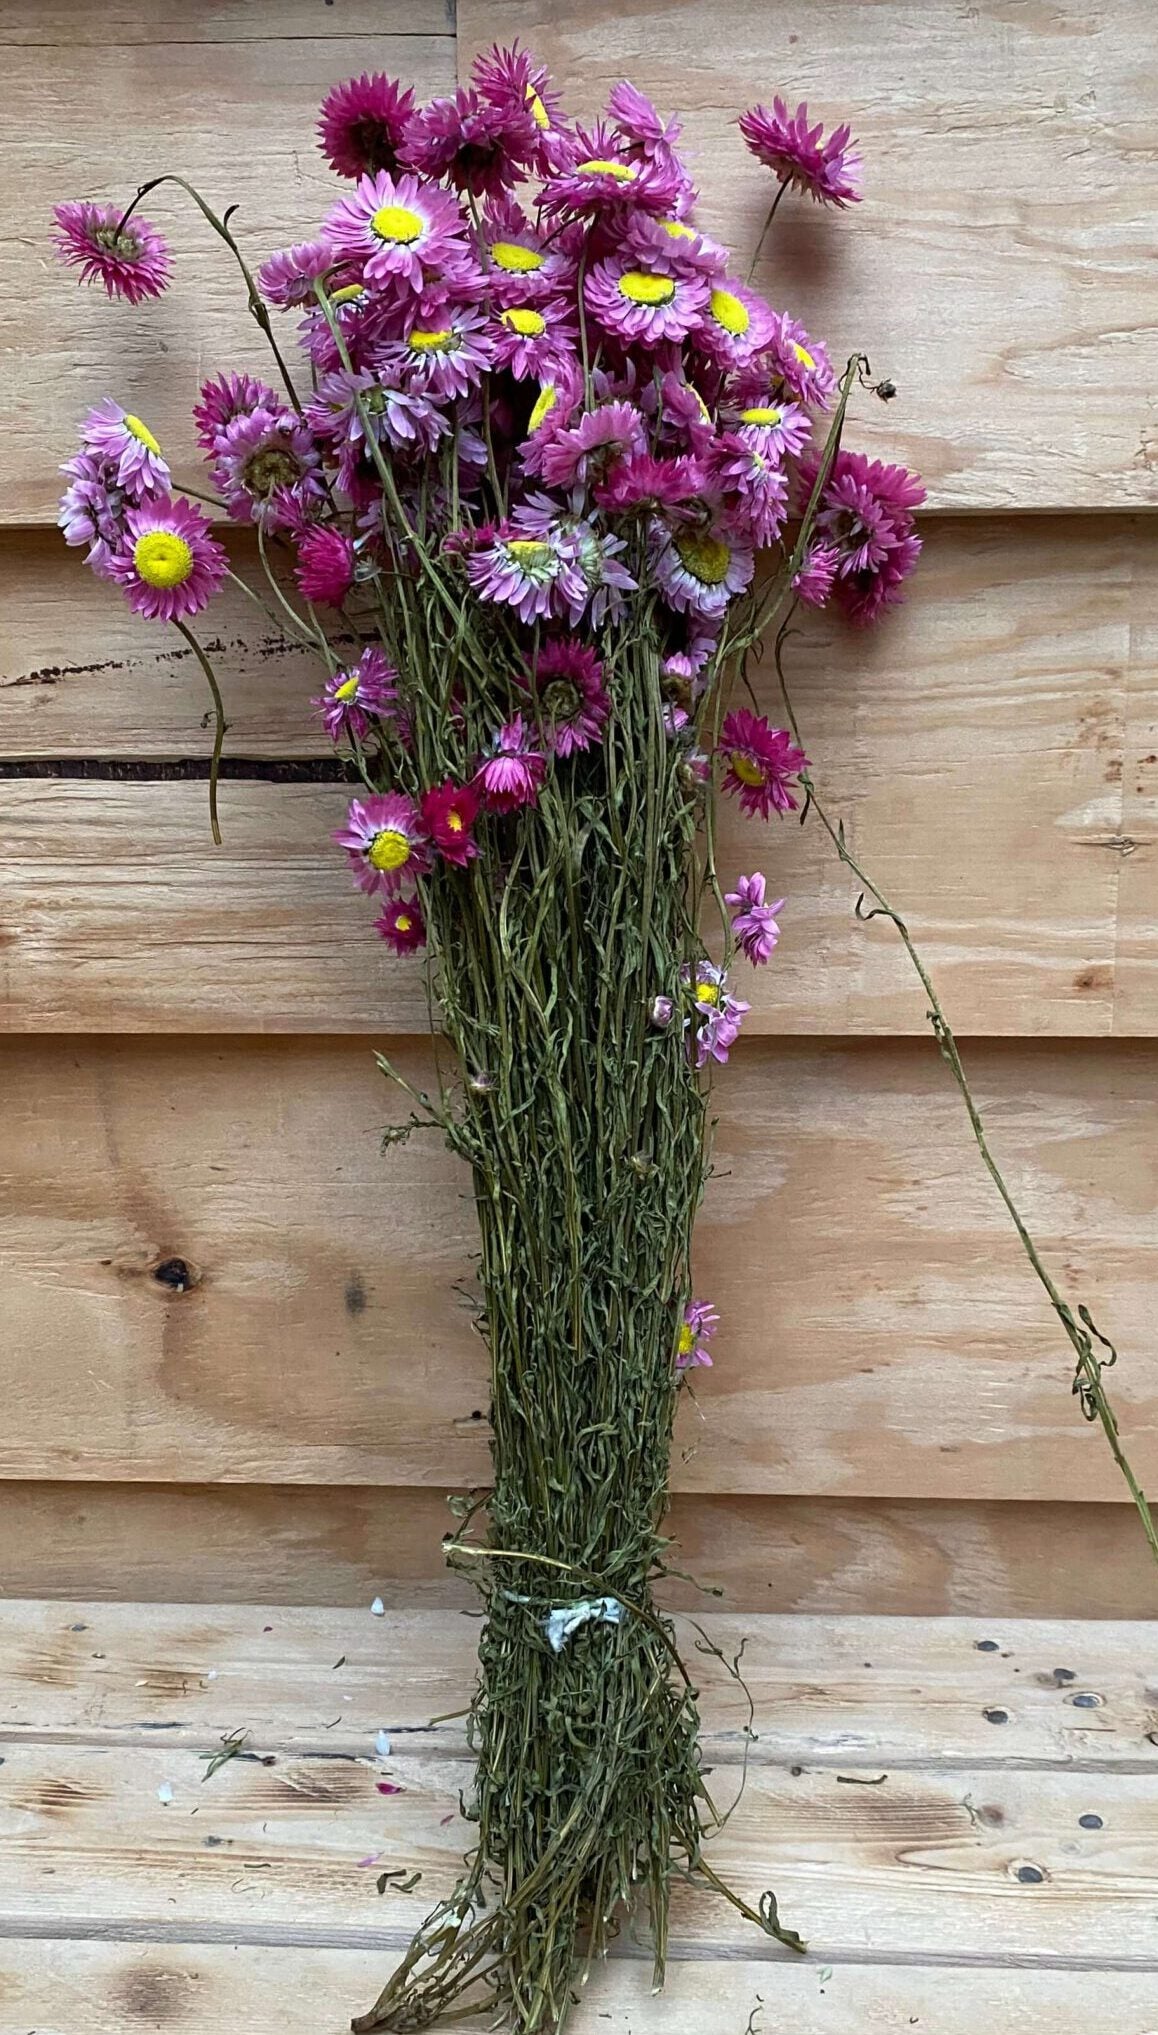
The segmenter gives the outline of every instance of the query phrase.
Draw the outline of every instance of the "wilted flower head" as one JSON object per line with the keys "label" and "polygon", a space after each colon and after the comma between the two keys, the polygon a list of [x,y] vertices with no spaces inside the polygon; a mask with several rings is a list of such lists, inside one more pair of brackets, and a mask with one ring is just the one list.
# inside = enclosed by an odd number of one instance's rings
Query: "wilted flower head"
{"label": "wilted flower head", "polygon": [[610,712],[610,701],[603,685],[603,666],[593,649],[570,638],[551,638],[541,644],[532,674],[545,744],[551,753],[564,758],[599,741]]}
{"label": "wilted flower head", "polygon": [[792,184],[819,202],[842,206],[859,201],[862,195],[860,177],[861,161],[848,124],[841,124],[826,139],[822,123],[809,124],[807,102],[801,102],[792,114],[782,98],[775,97],[771,113],[762,104],[753,107],[739,117],[738,124],[751,153],[774,172],[782,184]]}
{"label": "wilted flower head", "polygon": [[81,430],[82,451],[106,462],[116,484],[132,500],[167,493],[170,483],[170,471],[159,443],[149,427],[138,417],[124,410],[111,399],[105,398],[88,413]]}
{"label": "wilted flower head", "polygon": [[63,263],[79,269],[81,282],[102,281],[109,297],[119,297],[134,305],[161,294],[169,281],[172,267],[167,244],[157,228],[135,211],[126,221],[123,207],[76,200],[54,207],[56,253]]}
{"label": "wilted flower head", "polygon": [[352,540],[334,526],[316,526],[306,530],[299,541],[295,575],[300,592],[307,601],[319,602],[338,608],[344,601],[354,582],[356,556]]}
{"label": "wilted flower head", "polygon": [[546,757],[534,745],[531,734],[525,729],[521,713],[500,728],[492,739],[489,750],[476,772],[475,781],[488,808],[499,813],[509,813],[525,805],[534,805],[546,771]]}
{"label": "wilted flower head", "polygon": [[734,891],[726,892],[726,902],[733,907],[732,933],[747,959],[754,965],[763,965],[769,960],[778,943],[779,927],[775,916],[784,906],[783,898],[771,904],[766,903],[766,878],[758,872],[750,876],[741,876]]}

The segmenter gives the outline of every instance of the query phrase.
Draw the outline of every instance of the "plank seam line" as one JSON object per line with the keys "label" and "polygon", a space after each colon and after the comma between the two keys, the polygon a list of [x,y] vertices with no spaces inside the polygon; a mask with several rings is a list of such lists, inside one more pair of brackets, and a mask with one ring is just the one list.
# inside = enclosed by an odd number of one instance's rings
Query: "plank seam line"
{"label": "plank seam line", "polygon": [[[1132,1754],[1101,1759],[1067,1758],[1064,1754],[993,1757],[964,1754],[922,1757],[891,1757],[886,1749],[878,1753],[860,1748],[820,1753],[806,1745],[761,1757],[758,1749],[749,1748],[748,1765],[754,1772],[799,1768],[804,1775],[885,1766],[890,1774],[949,1774],[1040,1773],[1098,1777],[1115,1775],[1158,1778],[1158,1751],[1150,1760]],[[0,1726],[0,1746],[10,1748],[60,1746],[75,1750],[110,1752],[147,1749],[187,1754],[210,1753],[220,1748],[220,1730],[178,1739],[168,1732],[190,1729],[178,1723],[151,1729],[115,1731],[103,1739],[78,1731]],[[358,1760],[371,1754],[309,1738],[296,1741],[274,1738],[254,1740],[253,1753],[272,1753],[285,1760],[303,1759]],[[419,1748],[404,1746],[395,1754],[395,1763],[404,1762],[408,1755],[425,1761],[465,1763],[471,1756],[464,1742],[434,1741]],[[743,1755],[739,1747],[704,1736],[701,1741],[708,1764],[718,1770],[741,1767]],[[394,1737],[422,1736],[428,1727],[391,1724],[388,1729]]]}
{"label": "plank seam line", "polygon": [[[99,1917],[53,1922],[36,1917],[0,1918],[0,1941],[107,1942],[350,1950],[406,1950],[413,1938],[411,1926],[387,1927],[359,1932],[223,1923],[138,1922]],[[817,1942],[810,1948],[808,1965],[828,1964],[853,1969],[903,1969],[1048,1970],[1134,1974],[1158,1973],[1158,1961],[1151,1959],[1064,1957],[1051,1953],[1013,1953],[993,1956],[978,1952],[888,1952],[876,1954],[840,1950]],[[668,1965],[706,1963],[784,1964],[789,1954],[762,1945],[758,1939],[750,1944],[685,1943],[668,1946]],[[649,1954],[620,1947],[608,1958],[608,1965],[623,1963],[650,1965]]]}

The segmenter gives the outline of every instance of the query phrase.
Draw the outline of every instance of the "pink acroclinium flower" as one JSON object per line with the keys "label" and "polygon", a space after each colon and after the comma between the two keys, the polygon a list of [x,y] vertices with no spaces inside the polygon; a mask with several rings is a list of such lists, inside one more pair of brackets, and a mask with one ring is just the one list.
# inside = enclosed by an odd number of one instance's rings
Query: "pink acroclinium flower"
{"label": "pink acroclinium flower", "polygon": [[784,813],[798,808],[792,789],[800,771],[807,768],[808,759],[787,730],[772,728],[767,720],[745,708],[730,712],[724,719],[717,753],[728,760],[722,789],[739,797],[741,809],[767,820],[773,810]]}
{"label": "pink acroclinium flower", "polygon": [[419,950],[426,943],[426,928],[424,915],[417,894],[397,896],[390,900],[374,923],[375,929],[394,953],[404,956]]}
{"label": "pink acroclinium flower", "polygon": [[365,648],[356,666],[337,669],[327,680],[323,695],[314,700],[327,733],[334,742],[344,738],[365,742],[375,723],[385,718],[397,719],[397,673],[380,648],[372,645]]}
{"label": "pink acroclinium flower", "polygon": [[400,148],[415,105],[413,91],[383,73],[363,74],[334,86],[322,103],[318,125],[319,147],[337,174],[353,179],[382,172],[395,173],[400,165]]}
{"label": "pink acroclinium flower", "polygon": [[842,207],[861,200],[861,159],[847,123],[839,125],[825,138],[822,122],[810,125],[807,103],[802,101],[792,113],[783,99],[775,97],[771,111],[759,104],[739,116],[738,124],[750,152],[784,184],[792,184],[818,202]]}
{"label": "pink acroclinium flower", "polygon": [[62,262],[79,270],[81,282],[102,281],[109,297],[119,297],[134,305],[161,295],[170,278],[171,262],[167,244],[157,228],[135,210],[126,222],[122,206],[74,200],[54,207],[56,253]]}
{"label": "pink acroclinium flower", "polygon": [[408,879],[427,873],[430,867],[428,834],[419,809],[413,800],[397,792],[351,800],[346,825],[334,832],[334,841],[345,850],[358,887],[371,894],[378,891],[395,897]]}
{"label": "pink acroclinium flower", "polygon": [[86,416],[81,431],[81,450],[106,462],[117,486],[133,501],[167,493],[170,485],[170,471],[159,443],[150,429],[139,417],[125,411],[109,397],[97,404]]}
{"label": "pink acroclinium flower", "polygon": [[677,1371],[682,1372],[695,1367],[711,1367],[713,1361],[706,1344],[714,1334],[719,1320],[718,1312],[710,1302],[691,1300],[685,1308],[678,1336],[675,1362]]}
{"label": "pink acroclinium flower", "polygon": [[602,731],[610,713],[610,701],[603,684],[603,666],[593,649],[572,639],[560,636],[541,643],[531,680],[538,695],[538,713],[547,750],[561,758],[586,749],[602,739]]}
{"label": "pink acroclinium flower", "polygon": [[343,532],[332,526],[317,526],[305,531],[299,542],[295,575],[300,592],[307,601],[322,603],[339,608],[354,584],[356,555],[352,540]]}
{"label": "pink acroclinium flower", "polygon": [[354,192],[337,203],[326,219],[324,231],[338,254],[349,256],[361,264],[368,282],[418,294],[434,279],[446,280],[472,265],[465,222],[454,195],[407,173],[394,179],[385,171],[360,179]]}
{"label": "pink acroclinium flower", "polygon": [[208,520],[192,502],[163,496],[128,507],[124,521],[124,551],[112,556],[108,574],[120,584],[133,611],[145,617],[169,622],[182,621],[201,611],[225,581],[229,560],[223,546],[214,539]]}
{"label": "pink acroclinium flower", "polygon": [[734,891],[726,892],[726,902],[733,908],[732,932],[741,950],[752,965],[759,966],[768,962],[778,943],[780,929],[775,915],[784,908],[784,898],[770,904],[766,902],[766,878],[759,871],[750,876],[741,876]]}
{"label": "pink acroclinium flower", "polygon": [[474,782],[480,789],[484,803],[489,810],[504,814],[537,802],[538,792],[546,773],[546,757],[535,745],[521,714],[517,714],[497,731],[476,773]]}

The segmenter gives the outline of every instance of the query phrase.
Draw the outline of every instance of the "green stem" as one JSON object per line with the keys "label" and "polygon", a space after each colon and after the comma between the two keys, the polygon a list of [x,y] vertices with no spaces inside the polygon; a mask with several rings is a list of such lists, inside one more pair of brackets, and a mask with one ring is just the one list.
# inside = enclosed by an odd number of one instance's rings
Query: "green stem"
{"label": "green stem", "polygon": [[222,838],[218,819],[217,798],[218,775],[226,726],[222,696],[212,667],[204,650],[189,628],[182,621],[175,621],[174,625],[193,651],[207,680],[213,701],[215,717],[215,737],[209,779],[209,806],[212,836],[215,845],[221,846]]}

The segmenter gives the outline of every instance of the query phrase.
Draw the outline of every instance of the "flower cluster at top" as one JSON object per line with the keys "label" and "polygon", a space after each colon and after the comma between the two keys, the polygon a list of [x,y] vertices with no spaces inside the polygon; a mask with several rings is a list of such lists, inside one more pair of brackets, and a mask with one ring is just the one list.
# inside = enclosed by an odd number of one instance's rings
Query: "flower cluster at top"
{"label": "flower cluster at top", "polygon": [[[425,943],[432,880],[462,880],[489,843],[497,869],[509,855],[511,816],[536,805],[549,778],[581,771],[606,741],[622,701],[620,643],[640,620],[656,650],[664,741],[674,746],[692,796],[720,788],[761,819],[795,810],[806,758],[791,734],[745,706],[724,713],[720,681],[767,620],[756,557],[768,553],[787,600],[869,623],[895,602],[920,550],[913,514],[925,497],[913,474],[841,447],[838,377],[823,342],[759,293],[702,223],[676,125],[626,82],[589,125],[568,119],[544,69],[518,46],[486,52],[457,92],[422,107],[396,81],[375,73],[336,86],[320,109],[319,144],[345,186],[310,239],[272,254],[252,280],[228,226],[198,200],[240,262],[275,364],[268,380],[230,368],[205,381],[193,413],[216,517],[254,526],[280,603],[328,662],[317,707],[327,733],[352,751],[365,783],[337,837],[359,886],[376,900],[380,935],[400,954]],[[185,629],[224,584],[230,562],[206,511],[174,488],[168,458],[146,420],[106,399],[85,420],[60,514],[65,535],[141,614]],[[408,667],[403,588],[415,585],[460,619],[458,642],[483,620],[511,672],[502,711],[473,731],[462,769],[422,772],[415,761],[432,701]],[[790,188],[837,208],[860,198],[860,161],[845,125],[831,132],[778,98],[741,116],[743,140],[776,181],[770,216]],[[56,208],[59,255],[111,294],[142,304],[166,289],[172,264],[162,236],[138,211],[81,202]],[[726,1060],[748,1005],[731,991],[727,969],[701,958],[655,995],[652,1026],[679,1028],[696,1067]],[[727,954],[766,964],[778,943],[778,910],[758,872],[728,890]],[[704,1364],[712,1311],[698,1302],[679,1361]],[[469,721],[460,676],[437,710],[461,731]],[[291,373],[274,330],[279,315],[296,328],[302,363]]]}

